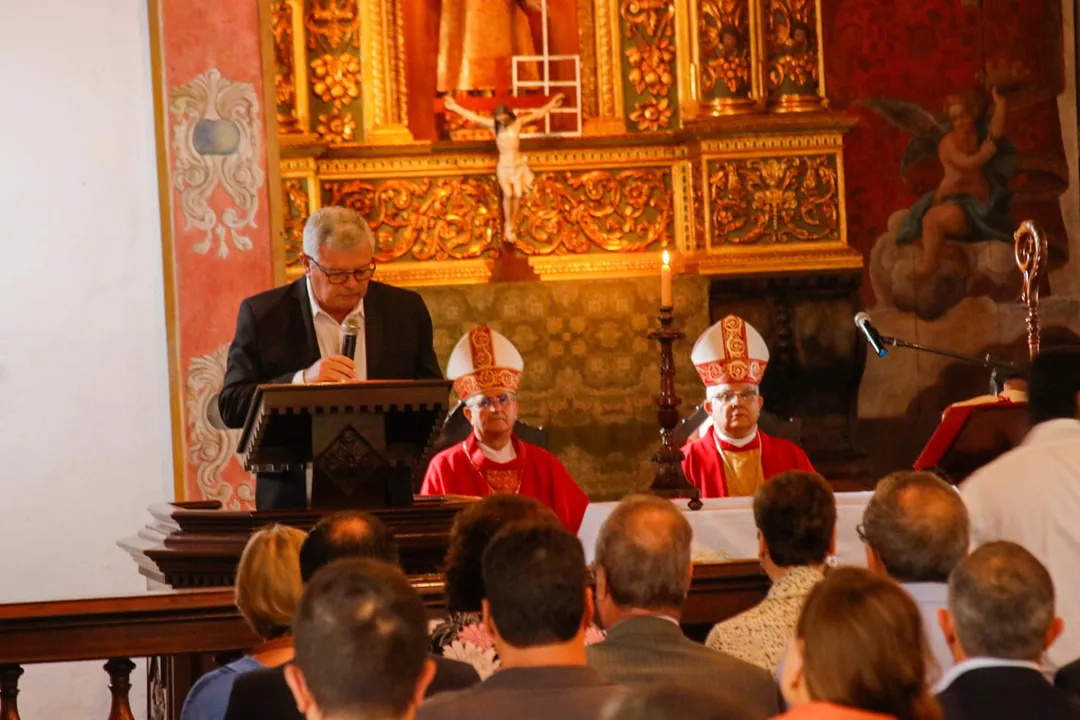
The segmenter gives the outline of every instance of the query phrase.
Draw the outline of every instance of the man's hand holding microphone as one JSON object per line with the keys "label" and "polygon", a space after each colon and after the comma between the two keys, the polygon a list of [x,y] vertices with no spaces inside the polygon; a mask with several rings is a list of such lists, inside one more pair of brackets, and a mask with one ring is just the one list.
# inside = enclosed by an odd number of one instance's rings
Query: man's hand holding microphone
{"label": "man's hand holding microphone", "polygon": [[342,339],[340,353],[327,356],[317,361],[303,372],[303,379],[305,383],[351,382],[356,380],[356,366],[353,359],[355,353],[359,334],[363,329],[355,318],[347,318],[342,328]]}

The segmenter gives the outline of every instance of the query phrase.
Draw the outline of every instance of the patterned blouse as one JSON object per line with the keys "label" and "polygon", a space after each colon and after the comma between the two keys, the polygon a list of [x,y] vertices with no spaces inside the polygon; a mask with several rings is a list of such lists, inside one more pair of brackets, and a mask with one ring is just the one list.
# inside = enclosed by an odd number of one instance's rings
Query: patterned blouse
{"label": "patterned blouse", "polygon": [[[493,638],[483,623],[482,614],[477,612],[451,612],[445,620],[437,624],[431,632],[432,652],[450,659],[466,662],[474,667],[482,680],[485,680],[500,668],[501,664],[494,646]],[[591,626],[586,632],[586,646],[603,640],[605,636],[603,632]]]}
{"label": "patterned blouse", "polygon": [[706,641],[707,646],[775,673],[794,632],[804,602],[813,587],[825,577],[821,572],[809,567],[801,566],[790,569],[788,573],[773,584],[764,600],[753,608],[714,626],[710,632]]}

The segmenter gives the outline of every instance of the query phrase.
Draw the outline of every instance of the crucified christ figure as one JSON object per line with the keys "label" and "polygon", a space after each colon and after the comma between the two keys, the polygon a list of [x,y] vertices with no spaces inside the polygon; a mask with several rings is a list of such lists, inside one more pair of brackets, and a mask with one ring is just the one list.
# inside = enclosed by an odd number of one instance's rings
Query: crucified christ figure
{"label": "crucified christ figure", "polygon": [[504,229],[504,241],[513,243],[516,239],[513,223],[521,198],[531,192],[534,176],[519,151],[521,131],[523,127],[544,118],[553,110],[562,105],[564,95],[558,94],[544,106],[518,117],[506,104],[495,107],[493,118],[487,118],[461,107],[452,96],[447,96],[444,102],[445,109],[455,113],[469,121],[493,131],[499,155],[496,173],[503,197]]}

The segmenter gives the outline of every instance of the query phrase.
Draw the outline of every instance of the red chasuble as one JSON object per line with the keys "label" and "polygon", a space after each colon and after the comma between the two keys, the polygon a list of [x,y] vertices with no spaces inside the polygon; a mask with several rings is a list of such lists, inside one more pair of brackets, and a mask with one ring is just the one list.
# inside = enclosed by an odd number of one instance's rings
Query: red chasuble
{"label": "red chasuble", "polygon": [[[724,462],[716,447],[717,439],[714,428],[710,427],[705,436],[682,447],[684,455],[683,470],[688,480],[701,490],[702,498],[717,498],[730,496],[725,475]],[[747,452],[760,449],[762,472],[765,481],[778,474],[790,470],[815,471],[804,451],[792,442],[779,438],[772,437],[759,430],[756,439],[743,448],[737,447],[721,440],[720,445],[726,453]]]}
{"label": "red chasuble", "polygon": [[437,454],[430,464],[420,491],[420,495],[462,495],[483,497],[495,492],[509,492],[535,498],[552,509],[566,529],[576,534],[589,500],[556,457],[544,449],[511,436],[516,458],[508,463],[495,462],[483,454],[474,436],[470,434],[466,440]]}

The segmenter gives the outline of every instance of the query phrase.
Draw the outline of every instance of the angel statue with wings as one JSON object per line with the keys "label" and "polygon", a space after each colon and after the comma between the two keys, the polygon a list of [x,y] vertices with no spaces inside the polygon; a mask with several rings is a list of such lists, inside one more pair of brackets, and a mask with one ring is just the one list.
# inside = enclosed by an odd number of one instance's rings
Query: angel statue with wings
{"label": "angel statue with wings", "polygon": [[1006,102],[995,87],[991,87],[992,106],[984,113],[978,94],[971,92],[950,95],[944,104],[945,117],[939,117],[908,101],[876,97],[862,103],[913,136],[902,158],[901,174],[935,152],[945,172],[936,190],[928,192],[913,204],[896,234],[896,245],[919,243],[923,256],[912,272],[916,278],[926,278],[936,271],[943,244],[948,240],[967,242],[997,240],[1011,243],[1015,227],[1010,215],[1011,195],[1008,183],[1016,168],[1016,150],[1012,143],[1003,137],[1006,117]]}

